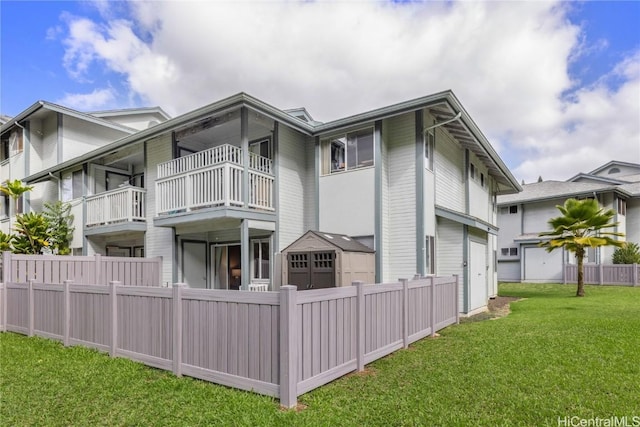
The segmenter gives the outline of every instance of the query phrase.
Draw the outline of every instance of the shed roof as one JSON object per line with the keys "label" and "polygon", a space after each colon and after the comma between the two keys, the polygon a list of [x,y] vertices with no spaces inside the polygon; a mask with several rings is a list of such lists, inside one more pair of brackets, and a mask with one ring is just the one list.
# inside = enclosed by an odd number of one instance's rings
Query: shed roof
{"label": "shed roof", "polygon": [[326,232],[309,230],[295,241],[285,248],[283,252],[287,251],[291,247],[306,237],[311,235],[321,239],[326,242],[346,252],[354,252],[375,253],[375,251],[367,246],[353,239],[353,238],[343,234],[331,233]]}

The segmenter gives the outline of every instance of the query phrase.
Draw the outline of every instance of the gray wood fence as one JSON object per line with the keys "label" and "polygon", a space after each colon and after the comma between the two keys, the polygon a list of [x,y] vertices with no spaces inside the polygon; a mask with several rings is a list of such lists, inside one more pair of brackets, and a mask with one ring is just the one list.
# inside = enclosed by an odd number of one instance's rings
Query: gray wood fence
{"label": "gray wood fence", "polygon": [[127,286],[161,286],[162,258],[106,257],[98,254],[94,256],[22,255],[4,251],[2,263],[2,277],[4,283],[27,283],[28,279],[38,283],[61,284],[68,279],[76,284],[99,284],[106,285],[112,281],[118,281]]}
{"label": "gray wood fence", "polygon": [[[621,285],[636,286],[640,285],[640,265],[636,264],[584,264],[583,275],[584,284],[615,285]],[[565,264],[564,283],[577,283],[577,265],[573,264]]]}
{"label": "gray wood fence", "polygon": [[395,283],[368,285],[356,281],[355,286],[298,292],[296,286],[283,286],[279,292],[256,292],[192,289],[178,283],[171,288],[121,286],[119,282],[102,285],[75,284],[68,280],[61,284],[8,282],[0,285],[0,326],[2,330],[60,340],[66,345],[83,345],[142,362],[151,366],[225,385],[278,397],[285,408],[295,406],[298,396],[353,371],[364,369],[365,364],[373,361],[458,321],[458,277],[428,277]]}

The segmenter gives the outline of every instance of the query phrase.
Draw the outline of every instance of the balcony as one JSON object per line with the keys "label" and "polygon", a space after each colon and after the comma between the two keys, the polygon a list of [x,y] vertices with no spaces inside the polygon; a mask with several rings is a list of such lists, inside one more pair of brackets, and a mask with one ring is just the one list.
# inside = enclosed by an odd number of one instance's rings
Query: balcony
{"label": "balcony", "polygon": [[249,195],[243,195],[243,180],[245,172],[243,152],[241,148],[226,144],[182,157],[158,165],[158,178],[156,182],[156,200],[157,216],[164,216],[189,212],[205,208],[226,207],[246,208],[270,212],[274,211],[273,194],[274,181],[272,160],[249,152],[247,174]]}
{"label": "balcony", "polygon": [[[86,198],[86,205],[87,207],[85,228],[95,228],[101,226],[120,226],[119,228],[123,230],[136,230],[139,228],[143,230],[146,228],[145,189],[131,186],[124,187],[90,196]],[[127,227],[126,224],[134,224],[134,227]]]}

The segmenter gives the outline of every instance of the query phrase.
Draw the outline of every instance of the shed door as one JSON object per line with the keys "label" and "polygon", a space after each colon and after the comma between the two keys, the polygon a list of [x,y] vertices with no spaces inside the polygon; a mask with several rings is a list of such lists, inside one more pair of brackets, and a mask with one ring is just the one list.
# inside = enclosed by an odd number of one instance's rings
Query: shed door
{"label": "shed door", "polygon": [[288,254],[288,272],[289,284],[297,286],[299,290],[315,289],[324,288],[335,287],[335,251],[319,251],[317,252],[297,252]]}

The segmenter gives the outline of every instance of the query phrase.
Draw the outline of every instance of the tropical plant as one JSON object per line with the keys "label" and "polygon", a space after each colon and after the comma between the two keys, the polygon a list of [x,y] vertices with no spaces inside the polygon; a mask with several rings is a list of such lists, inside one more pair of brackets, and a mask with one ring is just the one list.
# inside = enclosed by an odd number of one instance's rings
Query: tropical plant
{"label": "tropical plant", "polygon": [[637,243],[627,242],[621,247],[616,249],[613,254],[612,258],[613,264],[640,264],[640,247]]}
{"label": "tropical plant", "polygon": [[49,241],[51,250],[54,254],[63,255],[67,255],[71,253],[70,244],[73,238],[73,232],[75,228],[72,226],[74,217],[71,213],[71,205],[68,203],[57,201],[53,203],[46,202],[44,205],[45,209],[43,213],[44,218],[47,220],[50,237]]}
{"label": "tropical plant", "polygon": [[12,249],[12,242],[14,237],[12,234],[8,234],[1,231],[0,232],[0,253],[6,251],[11,251]]}
{"label": "tropical plant", "polygon": [[13,252],[21,254],[40,254],[43,248],[48,247],[51,236],[49,224],[47,220],[42,213],[32,212],[16,216],[16,225],[14,229],[17,233],[13,240]]}
{"label": "tropical plant", "polygon": [[562,216],[551,218],[548,222],[553,231],[539,233],[540,237],[546,237],[550,239],[540,243],[539,246],[544,247],[549,252],[559,248],[563,248],[574,253],[577,259],[578,279],[576,296],[581,297],[585,295],[584,290],[583,276],[584,272],[583,264],[586,248],[590,247],[594,248],[611,245],[620,247],[624,245],[623,241],[616,240],[612,237],[625,236],[621,233],[602,230],[615,227],[618,223],[610,222],[615,215],[614,210],[601,208],[597,200],[593,199],[576,200],[572,198],[565,201],[563,206],[556,206],[561,212]]}
{"label": "tropical plant", "polygon": [[33,189],[33,186],[27,186],[23,184],[21,180],[15,179],[17,180],[11,181],[7,180],[0,185],[0,191],[16,200],[24,193]]}

